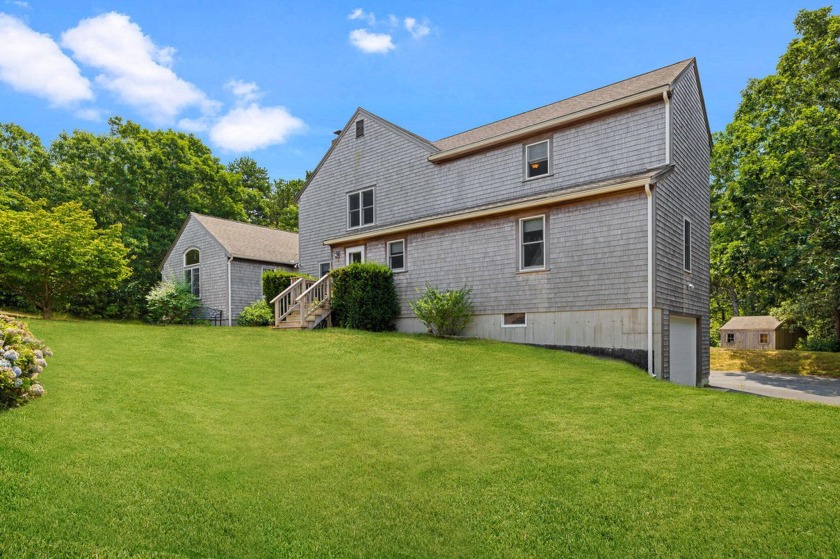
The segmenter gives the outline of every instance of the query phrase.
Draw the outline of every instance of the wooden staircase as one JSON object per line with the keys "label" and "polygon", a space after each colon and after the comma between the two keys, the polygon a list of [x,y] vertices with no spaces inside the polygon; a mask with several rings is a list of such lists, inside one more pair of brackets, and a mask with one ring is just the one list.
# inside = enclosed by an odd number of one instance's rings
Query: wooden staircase
{"label": "wooden staircase", "polygon": [[331,326],[331,305],[332,285],[329,273],[316,281],[301,278],[292,283],[289,287],[271,301],[275,307],[275,320],[274,329],[313,329],[322,325]]}

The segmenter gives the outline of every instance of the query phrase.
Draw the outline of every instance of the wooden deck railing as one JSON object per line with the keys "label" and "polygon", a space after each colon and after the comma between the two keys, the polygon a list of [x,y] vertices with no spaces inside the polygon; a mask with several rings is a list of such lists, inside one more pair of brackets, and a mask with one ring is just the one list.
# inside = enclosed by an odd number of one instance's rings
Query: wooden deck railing
{"label": "wooden deck railing", "polygon": [[304,278],[299,278],[292,283],[287,289],[282,292],[271,301],[275,307],[275,326],[279,326],[282,321],[292,312],[297,308],[297,300],[301,295],[305,291],[315,282]]}
{"label": "wooden deck railing", "polygon": [[301,309],[301,326],[304,327],[307,320],[320,309],[330,310],[332,287],[330,274],[326,274],[306,289],[297,299]]}

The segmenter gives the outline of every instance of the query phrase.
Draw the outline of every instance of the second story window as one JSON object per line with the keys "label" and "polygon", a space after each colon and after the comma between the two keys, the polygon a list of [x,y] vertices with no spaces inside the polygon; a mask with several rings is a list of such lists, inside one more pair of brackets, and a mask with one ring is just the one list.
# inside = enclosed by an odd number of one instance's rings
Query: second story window
{"label": "second story window", "polygon": [[528,145],[525,148],[526,167],[525,178],[530,179],[549,174],[549,140],[544,141]]}
{"label": "second story window", "polygon": [[374,222],[374,193],[373,188],[353,193],[348,195],[348,227],[353,228],[373,224]]}
{"label": "second story window", "polygon": [[363,119],[356,121],[355,125],[356,137],[357,138],[364,136],[364,119]]}
{"label": "second story window", "polygon": [[520,220],[520,271],[540,270],[545,268],[545,216],[539,216]]}
{"label": "second story window", "polygon": [[692,245],[691,240],[691,223],[686,217],[684,220],[684,269],[687,273],[691,271],[691,249]]}

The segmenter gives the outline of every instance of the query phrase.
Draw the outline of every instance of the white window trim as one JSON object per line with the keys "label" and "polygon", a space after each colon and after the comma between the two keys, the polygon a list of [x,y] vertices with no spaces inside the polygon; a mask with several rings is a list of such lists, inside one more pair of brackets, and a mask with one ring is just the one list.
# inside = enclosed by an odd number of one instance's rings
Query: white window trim
{"label": "white window trim", "polygon": [[323,265],[327,264],[328,268],[328,274],[332,269],[332,262],[328,261],[324,261],[326,262],[320,262],[319,265],[319,277],[324,277],[322,276],[327,274],[325,274],[321,275]]}
{"label": "white window trim", "polygon": [[[183,266],[185,269],[200,266],[201,262],[201,250],[197,247],[190,247],[183,251],[182,260]],[[199,255],[199,262],[196,264],[186,264],[186,258],[187,254],[193,250],[198,251]]]}
{"label": "white window trim", "polygon": [[[686,216],[684,216],[684,221],[683,225],[682,238],[683,266],[684,271],[691,274],[691,260],[693,249],[692,236],[693,238],[693,225],[690,219]],[[685,233],[686,231],[686,222],[689,226],[689,236],[688,241],[689,250],[687,256],[685,251],[686,243]]]}
{"label": "white window trim", "polygon": [[350,247],[345,250],[345,265],[350,265],[350,255],[356,253],[361,253],[361,262],[364,263],[365,261],[365,246],[363,245],[354,247]]}
{"label": "white window trim", "polygon": [[386,257],[387,263],[390,269],[391,258],[391,245],[395,243],[402,242],[403,244],[403,268],[391,268],[392,272],[403,272],[407,271],[407,244],[405,239],[397,239],[392,241],[387,242],[386,247]]}
{"label": "white window trim", "polygon": [[[346,207],[347,211],[347,230],[371,226],[376,224],[376,211],[375,207],[376,203],[375,187],[369,187],[362,189],[347,193],[347,203]],[[362,204],[363,198],[363,192],[371,191],[373,198],[373,202],[372,206],[373,212],[373,221],[367,224],[363,223],[364,209]],[[351,196],[359,194],[359,226],[350,226],[350,208],[349,199]]]}
{"label": "white window trim", "polygon": [[520,314],[518,313],[503,313],[501,316],[501,328],[523,328],[527,327],[528,319],[527,320],[528,313],[520,313],[525,315],[525,324],[511,324],[509,325],[504,323],[505,314]]}
{"label": "white window trim", "polygon": [[[552,144],[551,139],[546,139],[540,141],[525,145],[524,154],[524,164],[523,168],[524,174],[524,180],[527,181],[543,178],[551,175],[552,171],[552,159],[551,155]],[[547,169],[546,173],[537,176],[531,177],[528,176],[529,161],[528,160],[528,148],[543,143],[547,143],[546,153],[547,151]]]}
{"label": "white window trim", "polygon": [[[530,272],[547,270],[548,255],[546,215],[544,214],[520,218],[519,220],[517,240],[518,240],[518,248],[519,272]],[[536,219],[541,217],[543,226],[543,265],[540,267],[535,266],[523,268],[524,252],[524,243],[523,222],[529,220]]]}

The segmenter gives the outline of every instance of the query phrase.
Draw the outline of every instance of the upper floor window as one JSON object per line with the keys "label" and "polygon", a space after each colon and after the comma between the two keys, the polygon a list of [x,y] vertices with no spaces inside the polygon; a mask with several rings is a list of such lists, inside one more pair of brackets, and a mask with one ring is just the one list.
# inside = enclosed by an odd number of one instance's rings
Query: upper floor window
{"label": "upper floor window", "polygon": [[373,224],[374,220],[374,193],[373,188],[353,193],[348,195],[348,224],[349,228],[353,228]]}
{"label": "upper floor window", "polygon": [[549,174],[549,140],[527,145],[525,149],[526,171],[525,175],[526,179],[534,178]]}
{"label": "upper floor window", "polygon": [[691,269],[691,222],[685,217],[684,224],[684,270],[690,273]]}
{"label": "upper floor window", "polygon": [[356,138],[358,138],[364,136],[364,119],[362,119],[355,122],[355,134]]}
{"label": "upper floor window", "polygon": [[397,241],[392,241],[387,243],[387,255],[389,267],[394,271],[405,271],[406,267],[405,258],[405,240],[399,240]]}
{"label": "upper floor window", "polygon": [[185,281],[190,288],[191,293],[197,297],[201,297],[200,290],[200,270],[199,266],[200,262],[200,251],[197,249],[190,249],[184,253],[184,266],[185,264],[184,277]]}
{"label": "upper floor window", "polygon": [[520,222],[520,270],[532,270],[545,269],[545,215],[536,217],[521,219]]}

